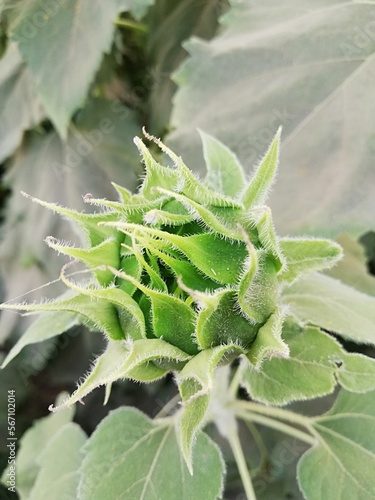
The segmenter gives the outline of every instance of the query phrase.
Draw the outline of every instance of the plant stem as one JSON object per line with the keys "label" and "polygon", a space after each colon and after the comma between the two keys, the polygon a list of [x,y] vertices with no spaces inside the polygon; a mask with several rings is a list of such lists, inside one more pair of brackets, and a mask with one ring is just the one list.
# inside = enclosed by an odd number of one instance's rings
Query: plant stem
{"label": "plant stem", "polygon": [[247,427],[250,432],[259,451],[261,456],[260,459],[260,469],[268,459],[268,451],[259,432],[257,428],[252,421],[249,420],[245,422]]}
{"label": "plant stem", "polygon": [[148,33],[147,26],[141,23],[127,19],[121,19],[120,18],[115,20],[114,24],[119,27],[128,28],[140,31],[144,33]]}
{"label": "plant stem", "polygon": [[155,417],[155,419],[158,419],[168,415],[169,412],[179,403],[180,399],[181,399],[180,394],[176,394],[172,399],[167,402],[163,408],[159,411]]}
{"label": "plant stem", "polygon": [[236,398],[236,397],[241,380],[242,371],[241,367],[241,363],[237,368],[231,381],[229,389],[229,393],[233,399]]}
{"label": "plant stem", "polygon": [[317,442],[315,438],[309,434],[293,427],[289,425],[266,416],[239,409],[235,410],[236,416],[246,421],[247,420],[261,424],[275,429],[279,431],[292,436],[310,445],[313,445]]}
{"label": "plant stem", "polygon": [[248,500],[256,500],[256,498],[251,479],[250,475],[243,452],[239,438],[238,432],[233,432],[228,436],[228,440],[230,445],[238,468],[243,486]]}
{"label": "plant stem", "polygon": [[234,404],[235,408],[241,409],[247,411],[258,413],[282,420],[284,420],[294,424],[300,425],[309,429],[311,428],[311,422],[310,418],[284,409],[267,406],[253,402],[240,400],[236,400]]}

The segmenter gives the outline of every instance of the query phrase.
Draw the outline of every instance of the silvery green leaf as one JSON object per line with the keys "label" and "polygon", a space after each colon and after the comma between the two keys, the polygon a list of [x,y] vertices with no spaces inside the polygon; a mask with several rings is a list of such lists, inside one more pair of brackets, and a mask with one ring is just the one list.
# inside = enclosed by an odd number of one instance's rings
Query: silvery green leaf
{"label": "silvery green leaf", "polygon": [[373,472],[375,468],[375,391],[364,394],[355,394],[342,390],[339,395],[337,401],[329,412],[313,419],[311,423],[318,439],[319,443],[305,453],[300,460],[298,466],[298,481],[306,500],[323,500],[323,498],[355,498],[359,500],[367,500],[375,496],[375,481]]}
{"label": "silvery green leaf", "polygon": [[155,500],[159,499],[168,500],[182,499],[207,500],[221,497],[223,488],[224,466],[220,451],[207,435],[200,433],[197,437],[194,457],[195,473],[191,476],[181,454],[175,427],[173,422],[160,420],[153,421],[138,410],[131,408],[119,408],[108,415],[98,426],[88,441],[84,449],[86,455],[79,472],[81,476],[78,495],[81,500],[102,500],[106,498],[130,498],[136,500],[146,499]]}
{"label": "silvery green leaf", "polygon": [[294,281],[299,275],[331,268],[342,258],[342,249],[339,245],[332,241],[328,240],[313,238],[308,239],[298,238],[282,238],[279,242],[281,250],[286,260],[286,264],[285,268],[280,274],[280,279],[287,282]]}
{"label": "silvery green leaf", "polygon": [[78,314],[67,312],[58,311],[41,314],[30,326],[23,334],[16,344],[12,348],[2,363],[1,368],[5,368],[20,352],[25,346],[44,341],[60,334],[68,330],[80,322]]}
{"label": "silvery green leaf", "polygon": [[279,147],[281,131],[280,127],[259,165],[256,169],[250,182],[242,196],[242,202],[247,209],[257,205],[263,205],[267,199],[269,191],[274,183],[276,175],[279,159]]}
{"label": "silvery green leaf", "polygon": [[63,498],[76,498],[79,481],[80,480],[79,469],[84,456],[82,448],[87,439],[86,435],[83,431],[77,424],[69,422],[58,429],[48,442],[44,442],[44,448],[37,460],[40,469],[36,478],[32,489],[30,493],[29,500],[39,500],[43,498],[48,498],[52,500],[60,500]]}
{"label": "silvery green leaf", "polygon": [[221,364],[229,363],[240,354],[244,353],[243,348],[234,344],[229,345],[224,345],[205,350],[194,356],[176,376],[176,379],[182,399],[183,408],[180,414],[179,423],[179,441],[183,457],[191,473],[195,470],[195,466],[193,459],[193,444],[198,432],[204,424],[210,400],[216,368]]}
{"label": "silvery green leaf", "polygon": [[115,341],[109,340],[107,347],[104,353],[97,358],[90,372],[76,390],[76,391],[55,407],[51,405],[50,410],[55,411],[70,407],[98,387],[111,384],[117,380],[124,379],[131,379],[143,382],[150,382],[158,379],[162,377],[173,367],[173,369],[181,369],[191,356],[170,344],[160,339],[144,339],[135,341]]}
{"label": "silvery green leaf", "polygon": [[283,301],[290,306],[291,311],[301,320],[324,328],[339,334],[346,339],[359,343],[375,345],[375,333],[374,329],[375,319],[375,298],[360,292],[330,277],[316,273],[302,278],[283,290]]}
{"label": "silvery green leaf", "polygon": [[218,140],[210,135],[200,130],[199,132],[202,140],[204,157],[207,170],[207,174],[204,183],[213,190],[225,195],[236,198],[243,189],[245,185],[245,179],[243,170],[235,154],[226,146]]}

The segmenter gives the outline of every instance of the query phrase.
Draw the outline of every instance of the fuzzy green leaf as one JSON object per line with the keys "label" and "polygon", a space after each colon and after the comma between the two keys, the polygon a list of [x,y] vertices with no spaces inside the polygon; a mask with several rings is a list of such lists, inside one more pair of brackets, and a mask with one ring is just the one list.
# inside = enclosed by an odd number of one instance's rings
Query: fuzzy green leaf
{"label": "fuzzy green leaf", "polygon": [[[73,419],[74,413],[74,409],[68,409],[60,413],[41,418],[34,423],[32,427],[23,434],[17,454],[16,460],[17,480],[17,491],[23,500],[30,498],[30,494],[40,469],[39,460],[43,455],[46,445],[59,431],[59,430]],[[6,471],[1,479],[4,481]]]}
{"label": "fuzzy green leaf", "polygon": [[255,370],[259,370],[262,364],[264,359],[277,357],[288,358],[289,354],[289,348],[282,338],[282,331],[285,313],[282,309],[277,309],[269,318],[264,325],[259,328],[255,339],[246,355],[247,358],[253,366]]}
{"label": "fuzzy green leaf", "polygon": [[242,202],[246,208],[250,208],[254,206],[264,204],[267,198],[269,190],[270,190],[275,179],[279,158],[279,146],[281,131],[280,127],[274,138],[265,155],[256,170],[251,180],[242,197]]}
{"label": "fuzzy green leaf", "polygon": [[366,392],[375,389],[375,359],[359,354],[352,353],[354,354],[347,354],[343,359],[343,364],[336,374],[338,383],[345,389],[352,392]]}
{"label": "fuzzy green leaf", "polygon": [[152,252],[158,256],[173,272],[176,278],[180,278],[184,285],[194,290],[203,291],[208,289],[212,290],[219,287],[220,285],[198,271],[188,260],[184,260],[180,258],[176,258],[164,252],[159,251],[158,247],[152,247]]}
{"label": "fuzzy green leaf", "polygon": [[227,284],[235,284],[241,271],[241,266],[246,256],[246,247],[240,242],[232,242],[218,237],[211,233],[199,234],[185,237],[138,225],[116,222],[109,222],[108,225],[115,227],[126,232],[132,231],[159,238],[179,250],[202,272],[215,281]]}
{"label": "fuzzy green leaf", "polygon": [[302,274],[328,269],[336,264],[342,257],[342,250],[340,246],[332,241],[328,240],[320,239],[282,238],[279,243],[282,252],[286,259],[286,268],[280,274],[280,279],[290,283],[296,278]]}
{"label": "fuzzy green leaf", "polygon": [[160,339],[142,339],[134,342],[130,341],[112,341],[110,340],[104,353],[98,357],[89,374],[75,392],[57,407],[50,406],[50,410],[54,411],[69,407],[79,401],[96,388],[103,385],[111,384],[117,380],[126,378],[144,382],[150,382],[162,377],[168,372],[171,367],[175,369],[180,368],[190,359],[189,355],[170,344]]}
{"label": "fuzzy green leaf", "polygon": [[203,146],[204,157],[207,170],[207,174],[204,182],[212,190],[231,197],[236,198],[245,186],[245,179],[242,167],[234,153],[222,143],[211,135],[199,130]]}
{"label": "fuzzy green leaf", "polygon": [[256,229],[257,231],[259,242],[272,258],[273,258],[276,271],[278,272],[285,268],[285,259],[280,248],[279,242],[274,229],[271,211],[269,207],[264,206],[262,207],[258,207],[251,210],[247,214],[250,221],[250,226]]}
{"label": "fuzzy green leaf", "polygon": [[[173,77],[179,88],[174,97],[173,113],[169,123],[173,131],[168,138],[168,144],[180,153],[187,164],[199,168],[202,162],[199,140],[195,131],[199,127],[223,141],[236,153],[246,170],[250,170],[264,152],[278,126],[282,125],[285,140],[277,183],[271,201],[276,225],[283,234],[297,234],[302,231],[311,234],[337,235],[342,230],[358,236],[373,226],[375,205],[373,186],[375,104],[371,87],[365,83],[371,81],[374,70],[373,2],[343,2],[318,0],[314,3],[285,0],[282,9],[276,0],[260,4],[249,1],[232,1],[229,13],[221,18],[221,27],[213,38],[205,40],[194,37],[183,45],[190,55]],[[343,101],[348,104],[344,112]]]}
{"label": "fuzzy green leaf", "polygon": [[256,251],[250,248],[250,260],[248,264],[248,268],[243,274],[239,283],[238,296],[238,302],[244,314],[254,323],[263,324],[275,310],[277,303],[279,294],[276,270],[275,271],[274,259],[267,254],[264,250]]}
{"label": "fuzzy green leaf", "polygon": [[197,438],[194,457],[195,469],[194,477],[190,475],[181,455],[173,423],[151,420],[138,410],[131,408],[121,408],[114,411],[101,422],[85,446],[86,456],[80,469],[81,479],[78,496],[82,500],[102,500],[106,498],[127,498],[137,500],[145,499],[182,500],[206,500],[222,497],[224,468],[220,452],[216,446],[203,432]]}
{"label": "fuzzy green leaf", "polygon": [[98,224],[99,222],[116,220],[117,218],[116,214],[108,212],[107,214],[89,214],[66,208],[54,203],[49,203],[34,197],[24,192],[21,192],[22,195],[34,202],[60,215],[77,224],[81,228],[91,244],[94,246],[98,245],[103,242],[107,238],[115,235],[114,231],[107,227]]}
{"label": "fuzzy green leaf", "polygon": [[211,205],[219,207],[233,207],[241,208],[241,204],[238,203],[230,197],[218,194],[202,184],[189,168],[185,164],[179,156],[178,156],[158,139],[148,134],[144,131],[146,137],[157,144],[160,148],[173,162],[178,173],[179,182],[178,191],[181,192],[193,200],[204,205]]}
{"label": "fuzzy green leaf", "polygon": [[225,344],[229,344],[236,342],[245,348],[249,348],[256,336],[259,326],[253,324],[238,311],[237,294],[235,290],[229,290],[225,289],[217,292],[213,295],[205,295],[201,293],[195,297],[193,291],[192,296],[199,304],[201,309],[198,315],[196,326],[196,336],[198,344],[202,349],[206,349]]}
{"label": "fuzzy green leaf", "polygon": [[16,310],[30,312],[52,312],[56,311],[71,312],[83,316],[93,323],[111,338],[116,339],[124,339],[124,333],[122,329],[118,318],[118,314],[115,307],[111,302],[107,302],[99,299],[94,299],[94,292],[103,292],[98,290],[92,290],[91,298],[89,295],[77,295],[67,299],[37,304],[0,304],[0,309]]}
{"label": "fuzzy green leaf", "polygon": [[[62,6],[55,4],[53,15],[45,12],[42,8],[43,1],[39,0],[32,0],[23,8],[22,15],[17,17],[12,29],[11,38],[16,41],[29,69],[33,76],[41,99],[48,115],[63,138],[67,137],[68,124],[73,113],[83,102],[96,72],[99,68],[104,52],[108,52],[111,46],[115,27],[113,22],[119,9],[117,0],[113,0],[104,4],[97,0],[93,0],[88,3],[82,0],[66,3]],[[48,55],[43,49],[48,46]]]}
{"label": "fuzzy green leaf", "polygon": [[[243,223],[243,214],[239,209],[227,207],[223,208],[219,207],[206,207],[183,195],[160,188],[157,189],[160,193],[174,198],[180,202],[185,206],[188,207],[193,219],[200,220],[209,228],[215,232],[225,237],[239,239],[241,238],[241,226]],[[217,213],[220,209],[221,212],[219,216],[215,216],[215,208]]]}
{"label": "fuzzy green leaf", "polygon": [[22,136],[24,131],[31,128],[43,119],[44,115],[29,72],[23,62],[15,44],[10,43],[0,62],[0,159],[1,163],[9,156],[13,153],[22,140]]}
{"label": "fuzzy green leaf", "polygon": [[140,194],[148,200],[153,200],[157,198],[161,196],[155,188],[160,187],[171,190],[173,190],[177,187],[179,180],[178,172],[172,168],[162,166],[155,160],[148,149],[140,138],[136,137],[134,141],[141,155],[142,155],[146,170],[146,174],[141,187]]}
{"label": "fuzzy green leaf", "polygon": [[343,259],[333,268],[324,273],[336,279],[338,279],[348,285],[364,293],[371,295],[375,295],[375,277],[368,272],[366,255],[363,246],[348,235],[344,233],[337,237],[336,241],[340,244],[343,249],[344,253]]}
{"label": "fuzzy green leaf", "polygon": [[38,459],[38,464],[40,468],[33,487],[28,498],[30,500],[39,500],[45,498],[52,500],[60,500],[63,498],[76,498],[80,476],[78,471],[84,456],[82,451],[82,447],[86,441],[86,435],[78,425],[74,423],[67,423],[61,427],[47,443],[44,443],[44,448]]}
{"label": "fuzzy green leaf", "polygon": [[19,354],[22,349],[28,345],[40,342],[61,334],[76,325],[80,323],[79,316],[78,314],[67,312],[58,311],[54,312],[45,313],[39,316],[23,334],[16,344],[12,348],[4,360],[1,366],[2,370],[6,366]]}
{"label": "fuzzy green leaf", "polygon": [[334,338],[314,327],[308,327],[303,330],[288,322],[283,331],[283,338],[290,350],[289,358],[272,358],[263,362],[260,370],[248,365],[243,368],[243,384],[251,397],[266,404],[283,405],[296,400],[310,399],[332,393],[338,381],[346,389],[355,392],[364,392],[375,388],[375,360],[358,354],[347,354]]}
{"label": "fuzzy green leaf", "polygon": [[141,290],[150,300],[151,304],[153,333],[156,337],[161,338],[190,354],[197,354],[198,348],[193,338],[195,321],[195,314],[191,307],[178,298],[167,293],[154,290],[143,285],[132,277],[122,272],[118,272],[111,267],[112,272],[123,279],[127,279]]}
{"label": "fuzzy green leaf", "polygon": [[367,500],[375,497],[375,480],[373,472],[375,468],[375,391],[361,395],[353,394],[342,390],[333,408],[323,416],[314,418],[311,423],[319,439],[320,443],[305,453],[298,464],[298,480],[306,500],[322,500],[322,498],[351,498],[359,500]]}
{"label": "fuzzy green leaf", "polygon": [[97,245],[87,249],[68,246],[63,244],[53,237],[47,237],[45,241],[50,247],[59,252],[72,257],[84,263],[88,268],[93,269],[93,273],[96,277],[100,285],[105,286],[110,284],[113,279],[113,274],[108,270],[94,269],[104,265],[110,265],[115,267],[119,267],[120,259],[119,255],[120,251],[120,244],[118,240],[120,238],[109,238]]}
{"label": "fuzzy green leaf", "polygon": [[292,311],[298,318],[339,334],[343,337],[354,342],[375,345],[375,298],[359,292],[335,279],[317,273],[300,279],[295,283],[285,289],[283,293],[283,299],[290,307]]}
{"label": "fuzzy green leaf", "polygon": [[179,374],[177,374],[176,379],[183,402],[183,410],[181,411],[179,423],[180,439],[179,441],[183,456],[190,471],[193,472],[193,465],[192,454],[194,441],[198,432],[202,427],[206,417],[212,391],[215,372],[216,368],[221,364],[229,363],[240,354],[245,352],[239,345],[228,345],[218,346],[211,349],[207,349],[201,352],[190,361],[186,365]]}

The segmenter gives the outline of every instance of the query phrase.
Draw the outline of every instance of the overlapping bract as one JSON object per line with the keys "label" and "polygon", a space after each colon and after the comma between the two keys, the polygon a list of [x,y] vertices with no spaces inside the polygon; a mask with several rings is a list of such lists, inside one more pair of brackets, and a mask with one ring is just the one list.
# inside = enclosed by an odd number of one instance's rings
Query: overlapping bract
{"label": "overlapping bract", "polygon": [[[145,133],[147,139],[154,142],[173,163],[173,167],[163,166],[157,162],[140,138],[134,139],[145,164],[145,176],[138,193],[134,194],[115,184],[120,201],[110,201],[86,195],[85,201],[100,208],[97,214],[80,213],[49,203],[33,199],[78,224],[87,238],[88,248],[71,247],[49,236],[46,241],[50,247],[84,264],[92,278],[87,282],[74,282],[66,264],[61,271],[61,278],[71,292],[54,301],[37,304],[4,305],[1,307],[29,311],[58,311],[63,315],[75,314],[94,328],[102,331],[108,339],[107,349],[96,361],[91,371],[78,388],[59,408],[72,405],[100,385],[106,385],[108,399],[112,383],[118,379],[129,378],[143,382],[155,381],[170,371],[174,371],[184,405],[180,420],[181,448],[188,466],[192,470],[191,451],[194,440],[207,415],[216,367],[244,354],[253,369],[259,370],[265,358],[289,357],[289,347],[282,337],[283,324],[288,308],[283,305],[281,290],[303,274],[332,266],[341,256],[341,247],[331,241],[320,239],[276,238],[271,212],[264,203],[275,178],[279,153],[280,130],[247,185],[242,168],[235,156],[220,142],[206,134],[201,134],[208,173],[205,181],[200,181],[179,158],[159,140]],[[3,367],[26,345],[41,340],[34,330],[26,333],[19,348],[17,344],[4,362]]]}
{"label": "overlapping bract", "polygon": [[[281,338],[284,313],[280,298],[281,288],[305,272],[316,271],[333,265],[341,256],[341,248],[329,240],[307,239],[280,239],[276,237],[269,208],[263,205],[277,170],[280,130],[247,186],[237,158],[216,139],[201,133],[208,172],[205,182],[198,180],[182,161],[159,140],[145,133],[174,163],[173,167],[163,166],[156,161],[140,138],[134,138],[145,165],[145,176],[137,195],[115,185],[120,200],[116,202],[86,196],[85,201],[101,208],[97,214],[84,214],[38,200],[34,200],[74,221],[83,229],[89,244],[88,248],[70,247],[50,237],[45,242],[54,249],[84,263],[91,272],[93,280],[84,284],[71,281],[64,266],[61,277],[74,292],[70,297],[41,304],[16,306],[19,310],[38,311],[65,311],[79,314],[106,334],[113,341],[126,340],[125,352],[133,352],[132,344],[145,339],[159,339],[180,351],[171,365],[182,367],[181,359],[198,355],[202,351],[220,346],[238,347],[255,367],[260,367],[263,358],[272,355],[288,356],[288,347]],[[149,352],[139,364],[150,365]],[[155,378],[170,368],[157,368]],[[166,344],[166,356],[159,357],[170,359],[170,350]]]}

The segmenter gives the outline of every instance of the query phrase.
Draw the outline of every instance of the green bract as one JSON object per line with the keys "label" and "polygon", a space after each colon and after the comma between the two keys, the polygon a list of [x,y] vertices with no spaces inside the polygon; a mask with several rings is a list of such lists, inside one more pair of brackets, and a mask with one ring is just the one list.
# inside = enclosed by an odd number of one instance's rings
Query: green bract
{"label": "green bract", "polygon": [[[184,406],[181,419],[182,449],[190,469],[191,445],[206,416],[215,369],[219,364],[228,363],[240,355],[247,357],[249,367],[257,372],[268,358],[289,358],[289,347],[282,335],[284,320],[288,314],[288,303],[283,297],[283,290],[307,273],[332,267],[341,257],[341,246],[331,241],[322,239],[278,238],[275,233],[270,210],[264,203],[276,174],[279,152],[279,131],[249,182],[245,183],[245,175],[234,154],[214,138],[201,133],[208,172],[206,180],[200,181],[178,157],[159,140],[145,133],[147,139],[153,141],[174,164],[170,167],[159,164],[139,137],[134,141],[142,156],[145,166],[145,176],[137,195],[115,184],[120,200],[116,202],[86,196],[85,201],[99,207],[100,213],[83,214],[52,204],[32,199],[77,223],[87,238],[88,244],[85,248],[70,247],[50,237],[45,241],[51,248],[82,262],[91,274],[90,281],[73,281],[67,265],[63,267],[61,278],[71,292],[54,301],[37,304],[4,305],[1,307],[29,311],[59,312],[68,315],[70,325],[73,314],[103,332],[108,340],[107,350],[99,357],[83,383],[60,407],[66,407],[81,399],[97,386],[105,384],[109,395],[111,384],[118,379],[129,378],[144,382],[156,380],[170,371],[175,372]],[[41,340],[34,327],[11,352],[3,366],[9,362],[23,346]],[[254,391],[255,383],[249,374],[244,383]]]}

